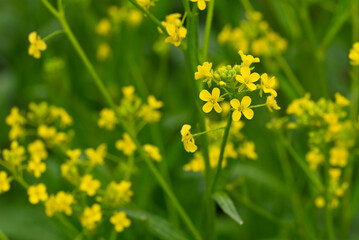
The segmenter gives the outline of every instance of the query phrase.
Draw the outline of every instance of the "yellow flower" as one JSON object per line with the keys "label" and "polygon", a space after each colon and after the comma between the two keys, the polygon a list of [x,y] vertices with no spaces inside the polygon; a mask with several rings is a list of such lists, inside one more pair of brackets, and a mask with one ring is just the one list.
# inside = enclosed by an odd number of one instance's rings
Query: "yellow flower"
{"label": "yellow flower", "polygon": [[204,78],[204,82],[209,81],[210,83],[210,81],[213,76],[213,74],[212,63],[206,62],[204,62],[202,66],[198,64],[197,71],[195,74],[195,79],[198,80],[202,78]]}
{"label": "yellow flower", "polygon": [[330,168],[329,171],[329,176],[331,181],[336,182],[338,181],[342,173],[341,169],[337,168]]}
{"label": "yellow flower", "polygon": [[123,139],[116,142],[116,148],[124,153],[125,155],[130,156],[135,152],[137,148],[135,144],[132,140],[128,133],[124,133],[123,135]]}
{"label": "yellow flower", "polygon": [[3,154],[4,160],[10,163],[16,165],[14,166],[21,164],[26,158],[25,153],[25,149],[23,146],[19,146],[19,145],[17,141],[13,141],[10,146],[10,150],[6,149],[3,152]]}
{"label": "yellow flower", "polygon": [[158,101],[153,95],[149,95],[147,99],[148,105],[152,108],[154,109],[158,109],[163,107],[163,103],[162,101]]}
{"label": "yellow flower", "polygon": [[46,191],[46,187],[43,183],[39,183],[41,184],[33,185],[29,187],[27,192],[29,196],[29,202],[32,204],[36,204],[40,202],[41,201],[45,201],[48,199],[48,195]]}
{"label": "yellow flower", "polygon": [[318,208],[323,208],[325,205],[325,199],[322,197],[320,196],[316,198],[315,201],[315,206]]}
{"label": "yellow flower", "polygon": [[96,192],[100,186],[101,185],[100,181],[97,180],[93,178],[93,176],[89,174],[86,174],[82,179],[80,185],[80,190],[86,192],[88,196],[93,196],[97,193]]}
{"label": "yellow flower", "polygon": [[351,104],[349,100],[339,93],[335,93],[335,100],[336,104],[342,107],[349,106]]}
{"label": "yellow flower", "polygon": [[260,62],[260,59],[258,57],[254,57],[251,55],[245,55],[242,50],[239,50],[238,54],[241,56],[242,62],[241,66],[244,67],[250,67],[252,63],[256,63]]}
{"label": "yellow flower", "polygon": [[51,127],[44,125],[40,125],[38,128],[38,136],[39,136],[44,139],[47,140],[54,138],[56,135],[57,131],[55,127]]}
{"label": "yellow flower", "polygon": [[98,121],[98,125],[100,128],[104,128],[108,130],[113,130],[115,126],[118,122],[115,112],[111,109],[105,108],[101,110],[100,114],[100,118]]}
{"label": "yellow flower", "polygon": [[98,23],[96,27],[96,31],[98,35],[102,35],[105,36],[109,34],[111,30],[111,23],[109,19],[105,18],[103,19]]}
{"label": "yellow flower", "polygon": [[10,112],[10,113],[6,118],[6,124],[10,126],[21,125],[25,124],[26,120],[20,113],[19,109],[17,107],[13,107]]}
{"label": "yellow flower", "polygon": [[52,195],[51,195],[45,203],[45,212],[48,217],[52,217],[56,212],[62,212],[69,216],[70,214],[71,216],[73,212],[71,206],[75,201],[73,195],[62,191],[61,191],[56,194],[56,196]]}
{"label": "yellow flower", "polygon": [[32,172],[35,177],[38,178],[40,177],[42,173],[46,171],[46,164],[42,162],[40,158],[36,157],[33,157],[28,163],[27,171]]}
{"label": "yellow flower", "polygon": [[28,54],[33,57],[39,59],[41,55],[41,52],[39,51],[43,51],[46,50],[47,46],[45,42],[42,40],[40,36],[38,36],[36,32],[31,32],[29,35],[29,39],[30,45],[28,50]]}
{"label": "yellow flower", "polygon": [[151,6],[153,5],[151,1],[152,0],[136,0],[139,5],[148,11],[149,11]]}
{"label": "yellow flower", "polygon": [[153,145],[147,144],[146,143],[143,147],[144,150],[149,156],[151,158],[155,161],[160,162],[162,161],[162,156],[161,156],[159,148]]}
{"label": "yellow flower", "polygon": [[153,122],[157,122],[159,121],[161,117],[161,113],[158,109],[163,107],[163,102],[161,101],[156,100],[156,99],[153,95],[149,95],[147,99],[148,104],[143,104],[138,114],[140,118],[141,116],[145,121],[149,123]]}
{"label": "yellow flower", "polygon": [[131,86],[126,86],[122,88],[122,91],[125,99],[132,100],[134,95],[135,90],[134,86],[133,86],[129,85]]}
{"label": "yellow flower", "polygon": [[331,148],[330,153],[330,157],[329,161],[331,165],[336,166],[343,167],[347,165],[349,154],[347,149],[343,147],[338,146],[336,147]]}
{"label": "yellow flower", "polygon": [[8,174],[4,171],[0,171],[0,194],[6,192],[10,190],[10,180],[7,175]]}
{"label": "yellow flower", "polygon": [[174,14],[170,14],[165,17],[165,20],[167,21],[161,21],[162,25],[166,27],[168,23],[169,24],[174,24],[176,26],[180,26],[181,24],[181,16],[183,16],[179,13],[172,13]]}
{"label": "yellow flower", "polygon": [[249,67],[242,67],[240,70],[241,75],[237,75],[236,78],[236,80],[244,85],[251,91],[255,90],[257,88],[254,82],[258,81],[260,77],[258,73],[251,73]]}
{"label": "yellow flower", "polygon": [[355,42],[357,43],[354,43],[352,48],[349,53],[349,59],[351,60],[351,64],[354,65],[359,65],[359,42]]}
{"label": "yellow flower", "polygon": [[204,10],[206,7],[206,2],[208,2],[211,0],[189,0],[192,2],[197,2],[197,7],[198,5],[199,10]]}
{"label": "yellow flower", "polygon": [[92,207],[86,207],[83,213],[80,217],[80,221],[83,227],[88,228],[86,229],[92,230],[96,227],[96,223],[100,222],[102,218],[102,214],[101,207],[99,204],[93,204]]}
{"label": "yellow flower", "polygon": [[50,108],[51,114],[52,116],[57,119],[60,119],[60,124],[64,127],[71,126],[73,121],[71,116],[67,113],[65,109],[59,107],[51,106],[51,110]]}
{"label": "yellow flower", "polygon": [[268,109],[268,110],[272,112],[274,108],[275,111],[276,110],[280,110],[280,108],[277,103],[277,102],[274,97],[275,96],[271,95],[267,97],[266,101],[266,105]]}
{"label": "yellow flower", "polygon": [[188,163],[186,165],[185,164],[183,168],[185,171],[202,172],[205,170],[205,165],[203,157],[199,152],[198,152],[194,154],[194,158]]}
{"label": "yellow flower", "polygon": [[71,162],[76,163],[78,159],[81,154],[81,150],[79,149],[77,149],[71,150],[70,149],[66,151],[66,155],[69,157]]}
{"label": "yellow flower", "polygon": [[133,194],[133,192],[131,189],[131,182],[127,181],[121,181],[120,183],[112,182],[107,186],[105,193],[105,198],[109,200],[110,203],[115,204],[124,204],[130,202]]}
{"label": "yellow flower", "polygon": [[187,29],[181,26],[179,27],[174,24],[167,24],[166,26],[166,30],[169,36],[165,39],[165,42],[171,43],[177,47],[181,44],[183,39],[186,37],[187,33]]}
{"label": "yellow flower", "polygon": [[262,89],[264,93],[269,93],[274,97],[278,96],[277,95],[277,92],[273,89],[276,84],[276,80],[275,77],[268,78],[268,75],[265,73],[261,75],[261,91]]}
{"label": "yellow flower", "polygon": [[107,153],[107,146],[106,144],[102,144],[98,146],[96,150],[92,148],[86,149],[85,152],[87,156],[89,159],[91,165],[104,164],[104,159]]}
{"label": "yellow flower", "polygon": [[101,43],[98,47],[97,50],[97,54],[96,56],[98,61],[104,61],[109,58],[109,57],[111,53],[111,48],[109,44],[105,43]]}
{"label": "yellow flower", "polygon": [[116,213],[110,218],[110,222],[115,226],[115,230],[118,232],[122,232],[124,229],[125,228],[129,227],[131,223],[130,219],[128,219],[125,212],[121,211]]}
{"label": "yellow flower", "polygon": [[305,157],[307,162],[309,163],[310,169],[315,170],[317,170],[318,165],[324,162],[324,156],[320,151],[318,148],[314,148],[307,153]]}
{"label": "yellow flower", "polygon": [[128,14],[127,21],[128,22],[130,26],[134,26],[134,27],[139,25],[142,21],[143,17],[144,16],[142,12],[136,9],[131,9],[133,10],[130,10]]}
{"label": "yellow flower", "polygon": [[244,96],[241,101],[240,103],[238,99],[232,99],[230,102],[231,105],[235,110],[232,115],[233,122],[234,121],[239,121],[243,113],[243,115],[249,120],[253,118],[254,114],[253,110],[249,108],[250,105],[252,100],[251,99],[249,96]]}
{"label": "yellow flower", "polygon": [[203,105],[202,109],[205,113],[209,113],[214,107],[214,109],[217,113],[221,113],[222,111],[222,110],[221,106],[217,103],[223,100],[224,99],[220,97],[220,92],[219,88],[215,88],[212,90],[212,94],[210,94],[207,90],[203,90],[201,91],[199,96],[201,100],[206,101],[207,103]]}
{"label": "yellow flower", "polygon": [[9,132],[9,139],[13,141],[14,140],[16,140],[22,137],[25,137],[26,132],[24,127],[23,127],[20,125],[15,125],[11,126],[11,128]]}
{"label": "yellow flower", "polygon": [[255,151],[255,146],[254,142],[250,141],[247,141],[243,143],[244,144],[240,146],[239,151],[240,154],[250,159],[255,160],[258,158],[258,157]]}
{"label": "yellow flower", "polygon": [[192,152],[192,153],[196,151],[197,150],[197,146],[195,144],[194,138],[190,132],[191,126],[187,124],[183,125],[183,126],[181,130],[182,140],[182,141],[184,145],[185,150],[188,152]]}
{"label": "yellow flower", "polygon": [[28,147],[28,151],[31,156],[31,157],[36,158],[40,158],[38,159],[43,160],[47,158],[48,156],[45,145],[41,140],[35,140],[35,141],[29,144]]}

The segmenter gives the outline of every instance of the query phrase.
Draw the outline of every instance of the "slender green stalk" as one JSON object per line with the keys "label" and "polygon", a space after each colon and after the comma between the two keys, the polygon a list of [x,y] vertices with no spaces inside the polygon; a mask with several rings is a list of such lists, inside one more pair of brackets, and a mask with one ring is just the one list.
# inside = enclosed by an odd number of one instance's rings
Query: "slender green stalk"
{"label": "slender green stalk", "polygon": [[336,239],[334,230],[333,225],[333,219],[332,210],[330,206],[330,189],[331,183],[330,185],[329,167],[330,167],[328,162],[326,165],[325,163],[326,181],[325,196],[326,202],[324,215],[325,221],[325,239],[328,240],[334,240]]}
{"label": "slender green stalk", "polygon": [[248,107],[253,109],[255,108],[258,108],[263,107],[267,105],[266,103],[263,104],[255,105]]}
{"label": "slender green stalk", "polygon": [[254,10],[249,0],[241,0],[242,4],[247,12],[250,12]]}
{"label": "slender green stalk", "polygon": [[9,238],[5,235],[1,229],[0,230],[0,240],[9,240]]}
{"label": "slender green stalk", "polygon": [[[61,11],[54,15],[58,20],[63,28],[69,40],[86,67],[94,81],[96,85],[108,104],[114,111],[121,125],[124,129],[129,135],[137,147],[141,156],[145,161],[150,170],[162,188],[171,200],[174,206],[177,210],[186,225],[193,235],[195,239],[200,240],[202,238],[195,227],[190,219],[173,193],[166,181],[143,150],[142,146],[138,140],[135,136],[135,134],[122,117],[104,84],[100,77],[98,75],[73,33],[67,22],[64,14]],[[49,6],[45,4],[45,6]]]}
{"label": "slender green stalk", "polygon": [[43,37],[43,41],[46,41],[44,42],[48,41],[53,38],[64,33],[64,32],[63,30],[59,30],[57,31],[56,31],[50,34],[44,38]]}
{"label": "slender green stalk", "polygon": [[198,136],[212,132],[224,129],[227,127],[223,126],[225,127],[214,128],[216,129],[211,129],[207,131],[202,132],[194,134],[192,134],[193,137]]}
{"label": "slender green stalk", "polygon": [[219,158],[216,172],[214,177],[213,182],[211,186],[211,192],[213,193],[215,189],[217,182],[219,178],[222,167],[222,163],[224,158],[225,148],[228,140],[230,129],[232,122],[232,116],[230,113],[227,123],[223,137],[221,146]]}
{"label": "slender green stalk", "polygon": [[207,61],[209,45],[211,30],[213,16],[214,12],[215,0],[211,0],[208,6],[206,22],[205,31],[205,35],[203,49],[202,58],[202,62],[205,61]]}

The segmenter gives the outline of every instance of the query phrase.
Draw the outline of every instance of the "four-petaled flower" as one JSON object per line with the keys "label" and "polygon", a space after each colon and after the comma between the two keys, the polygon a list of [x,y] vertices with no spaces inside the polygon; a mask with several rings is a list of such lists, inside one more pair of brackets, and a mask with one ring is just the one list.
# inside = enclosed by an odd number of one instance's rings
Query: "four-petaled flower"
{"label": "four-petaled flower", "polygon": [[[251,73],[249,67],[242,67],[240,70],[241,75],[237,75],[236,78],[237,81],[243,84],[251,91],[255,90],[257,88],[255,84],[253,83],[259,80],[260,76],[258,73]],[[241,89],[240,87],[239,89]]]}
{"label": "four-petaled flower", "polygon": [[272,88],[275,86],[276,82],[275,77],[272,77],[268,78],[268,75],[265,73],[261,75],[261,86],[264,93],[269,93],[274,97],[278,96],[277,95],[277,92]]}
{"label": "four-petaled flower", "polygon": [[125,212],[121,211],[120,212],[116,212],[110,219],[110,222],[115,226],[115,230],[118,232],[122,232],[123,230],[131,225],[131,220],[127,218],[127,216]]}
{"label": "four-petaled flower", "polygon": [[197,2],[197,5],[200,10],[204,10],[206,7],[206,1],[208,2],[211,0],[189,0],[192,2]]}
{"label": "four-petaled flower", "polygon": [[182,43],[182,39],[183,39],[186,37],[187,33],[187,29],[183,27],[182,26],[178,27],[174,24],[167,24],[166,29],[167,32],[169,36],[165,39],[165,42],[167,42],[171,43],[177,47]]}
{"label": "four-petaled flower", "polygon": [[192,152],[192,153],[196,151],[197,150],[197,146],[195,144],[194,138],[190,132],[191,126],[187,124],[183,125],[183,126],[181,130],[182,140],[182,141],[184,145],[185,150],[188,152]]}
{"label": "four-petaled flower", "polygon": [[245,55],[242,50],[239,50],[238,54],[241,56],[242,62],[241,66],[244,67],[251,67],[249,66],[253,63],[257,63],[261,61],[260,60],[258,57],[254,57],[251,55]]}
{"label": "four-petaled flower", "polygon": [[248,96],[244,96],[241,101],[241,102],[237,99],[232,99],[230,102],[231,105],[235,110],[232,115],[233,122],[234,121],[239,121],[243,113],[243,115],[249,120],[253,118],[254,114],[253,110],[249,108],[249,107],[251,103],[251,98]]}
{"label": "four-petaled flower", "polygon": [[207,102],[203,105],[202,110],[206,113],[208,113],[214,108],[217,113],[221,113],[222,111],[222,110],[221,106],[217,103],[223,100],[224,99],[220,97],[220,92],[219,88],[215,88],[212,90],[212,94],[211,94],[206,90],[202,90],[199,95],[200,99]]}
{"label": "four-petaled flower", "polygon": [[27,193],[28,191],[29,201],[32,204],[36,204],[40,202],[41,201],[46,201],[48,198],[47,189],[46,191],[46,186],[42,183],[41,183],[37,185],[33,185],[29,187]]}
{"label": "four-petaled flower", "polygon": [[268,110],[272,112],[274,108],[275,111],[276,110],[280,110],[280,108],[277,103],[277,102],[274,97],[275,96],[271,95],[267,97],[266,101],[266,105],[268,109]]}
{"label": "four-petaled flower", "polygon": [[206,62],[204,62],[202,66],[200,64],[197,68],[197,72],[195,74],[195,79],[198,80],[202,78],[204,78],[204,82],[209,81],[211,81],[211,79],[213,76],[212,63]]}
{"label": "four-petaled flower", "polygon": [[47,46],[45,42],[42,40],[40,36],[38,36],[36,32],[31,32],[29,35],[29,39],[30,45],[28,50],[28,54],[38,59],[40,58],[41,54],[40,50],[41,51],[42,51],[46,50]]}

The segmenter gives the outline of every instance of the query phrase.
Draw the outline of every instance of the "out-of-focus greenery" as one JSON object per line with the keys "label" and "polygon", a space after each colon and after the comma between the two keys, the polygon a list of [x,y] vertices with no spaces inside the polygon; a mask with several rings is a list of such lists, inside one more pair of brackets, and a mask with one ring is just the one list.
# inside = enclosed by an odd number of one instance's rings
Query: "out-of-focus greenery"
{"label": "out-of-focus greenery", "polygon": [[[99,36],[95,33],[96,24],[107,15],[108,6],[114,5],[134,7],[125,0],[110,1],[70,0],[67,7],[67,18],[76,36],[116,102],[120,102],[121,86],[134,85],[138,94],[144,99],[144,93],[137,81],[144,78],[148,91],[164,102],[163,116],[158,125],[165,144],[163,154],[168,166],[174,192],[196,225],[204,229],[202,208],[205,185],[202,175],[182,171],[191,156],[183,150],[179,132],[184,122],[196,126],[196,108],[192,98],[188,71],[184,57],[180,49],[169,45],[170,50],[161,55],[154,50],[155,42],[164,40],[155,26],[146,16],[138,27],[121,26],[117,33],[107,38]],[[107,143],[110,151],[115,152],[114,143],[123,133],[108,132],[97,127],[98,113],[106,104],[77,54],[64,35],[56,36],[47,43],[48,47],[39,60],[28,55],[28,34],[35,30],[43,37],[59,29],[60,25],[39,0],[5,0],[0,3],[0,149],[7,148],[9,144],[8,133],[9,127],[5,125],[5,119],[13,105],[25,110],[30,102],[46,101],[51,104],[63,107],[73,116],[75,136],[72,143],[73,147],[95,147],[101,143]],[[261,12],[272,28],[289,42],[284,57],[305,89],[316,99],[333,96],[336,91],[350,97],[350,84],[348,52],[353,42],[349,1],[341,0],[251,0],[256,10]],[[297,239],[297,235],[288,234],[294,226],[289,193],[280,164],[274,134],[265,126],[275,115],[282,116],[293,97],[279,90],[278,103],[282,109],[272,115],[263,109],[257,110],[255,119],[247,122],[243,131],[247,137],[255,142],[258,161],[238,160],[234,167],[223,170],[229,181],[242,177],[240,196],[232,196],[244,223],[241,227],[218,209],[217,231],[219,239],[288,239]],[[14,181],[11,191],[0,196],[0,228],[9,239],[65,239],[62,229],[48,218],[40,206],[34,206],[28,203],[26,191]],[[245,10],[240,1],[230,1],[216,0],[208,59],[218,65],[222,63],[238,63],[240,59],[236,50],[218,45],[217,36],[226,24],[237,26],[245,17]],[[165,196],[145,164],[136,160],[136,176],[133,181],[134,198],[133,203],[140,208],[165,218],[182,227],[177,215],[167,211]],[[321,41],[340,17],[347,16],[329,43],[324,60],[318,65],[302,18],[304,13],[296,7],[297,1],[306,3],[316,42],[314,47],[320,47]],[[303,199],[303,211],[309,224],[320,220],[322,212],[314,207],[312,199],[308,199],[308,179],[291,159],[297,189]],[[158,0],[151,11],[158,19],[163,20],[168,13],[184,12],[181,1]],[[134,221],[130,229],[123,233],[123,239],[157,239],[150,231],[147,225],[139,221]],[[286,78],[273,58],[263,58],[256,68],[282,79]],[[105,61],[97,61],[96,56],[97,46],[104,41],[108,41],[112,49],[111,57]],[[54,187],[65,183],[59,180],[59,171],[50,165],[43,178]],[[355,214],[350,230],[350,239],[359,239],[358,214]],[[143,143],[156,138],[148,125],[139,135]],[[199,34],[201,45],[204,36],[205,12],[199,12]],[[256,210],[257,205],[274,216],[276,221],[271,221]],[[320,73],[327,80],[328,92],[319,84]],[[295,144],[304,156],[306,144]],[[296,141],[305,142],[305,136],[297,136]],[[353,182],[358,183],[358,176],[354,171]],[[53,161],[62,162],[61,157],[53,157]],[[251,200],[248,204],[241,196]],[[353,168],[358,167],[355,161]]]}

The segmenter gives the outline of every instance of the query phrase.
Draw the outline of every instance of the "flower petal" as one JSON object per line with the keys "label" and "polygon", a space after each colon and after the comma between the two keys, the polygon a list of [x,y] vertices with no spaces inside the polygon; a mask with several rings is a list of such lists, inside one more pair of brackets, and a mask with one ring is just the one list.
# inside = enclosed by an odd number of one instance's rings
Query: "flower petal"
{"label": "flower petal", "polygon": [[216,100],[218,100],[219,96],[220,96],[220,92],[219,88],[214,88],[212,91],[212,98]]}
{"label": "flower petal", "polygon": [[28,38],[30,43],[32,43],[36,42],[37,37],[37,33],[36,32],[32,32],[30,33]]}
{"label": "flower petal", "polygon": [[248,108],[247,108],[242,111],[242,112],[245,117],[250,120],[252,119],[254,115],[254,111],[252,109]]}
{"label": "flower petal", "polygon": [[213,108],[214,105],[212,104],[214,103],[208,102],[207,103],[203,105],[202,109],[205,113],[209,113]]}
{"label": "flower petal", "polygon": [[238,109],[240,106],[241,105],[238,99],[232,99],[230,102],[231,106],[236,109]]}
{"label": "flower petal", "polygon": [[191,125],[185,124],[184,126],[183,124],[181,131],[181,135],[184,136],[188,134],[190,129],[191,129]]}
{"label": "flower petal", "polygon": [[247,86],[247,88],[251,91],[257,90],[255,89],[257,88],[256,85],[253,83],[249,83],[245,85]]}
{"label": "flower petal", "polygon": [[200,10],[204,10],[206,8],[206,4],[204,0],[198,0],[198,4],[197,2],[198,7]]}
{"label": "flower petal", "polygon": [[243,114],[239,111],[237,110],[233,112],[232,117],[233,121],[239,121],[242,115]]}
{"label": "flower petal", "polygon": [[243,108],[247,108],[251,103],[251,98],[248,96],[244,96],[241,101],[241,104],[240,104]]}
{"label": "flower petal", "polygon": [[222,111],[222,110],[221,106],[217,103],[215,103],[214,106],[214,108],[217,113],[221,113]]}
{"label": "flower petal", "polygon": [[253,73],[249,75],[251,76],[249,78],[250,82],[255,82],[259,80],[260,76],[258,73]]}
{"label": "flower petal", "polygon": [[205,101],[209,101],[212,97],[212,96],[207,90],[203,90],[201,91],[199,96],[201,100]]}

